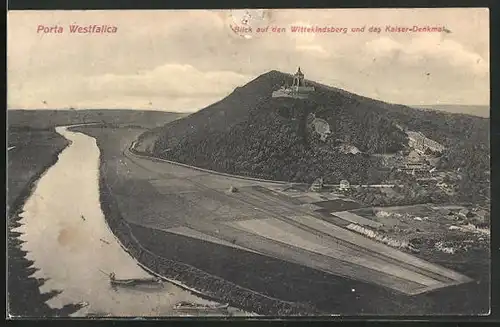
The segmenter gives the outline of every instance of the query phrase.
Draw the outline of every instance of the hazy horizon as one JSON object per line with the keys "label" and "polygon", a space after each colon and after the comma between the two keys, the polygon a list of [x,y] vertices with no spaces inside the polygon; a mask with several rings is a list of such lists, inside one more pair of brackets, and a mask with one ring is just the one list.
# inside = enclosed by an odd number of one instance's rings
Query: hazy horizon
{"label": "hazy horizon", "polygon": [[[13,11],[8,12],[7,57],[8,83],[7,105],[8,109],[113,109],[132,109],[174,112],[194,112],[222,99],[236,89],[271,69],[293,74],[300,65],[307,79],[381,101],[412,106],[464,105],[489,106],[490,93],[489,78],[489,11],[483,8],[431,8],[427,9],[291,9],[253,10],[265,13],[265,24],[284,26],[320,26],[329,25],[350,27],[395,25],[445,26],[449,32],[417,33],[328,33],[324,34],[294,33],[260,34],[248,39],[235,34],[229,27],[243,11],[216,10],[134,11]],[[40,25],[66,27],[70,24],[104,24],[117,27],[117,33],[102,35],[36,32]]]}
{"label": "hazy horizon", "polygon": [[[431,109],[437,111],[442,111],[455,114],[466,114],[489,119],[490,106],[486,105],[464,105],[442,104],[440,105],[406,105],[409,107],[419,109]],[[7,108],[11,111],[35,111],[39,110],[50,111],[72,111],[70,110],[79,111],[88,111],[93,110],[98,111],[100,110],[121,111],[142,111],[163,112],[168,113],[191,114],[200,110],[178,112],[166,110],[161,108],[148,108],[144,109],[136,108],[76,108],[73,109],[69,108],[34,108],[30,109],[24,108]],[[466,106],[468,110],[464,110]],[[473,108],[477,110],[470,110]]]}
{"label": "hazy horizon", "polygon": [[[395,103],[377,99],[378,100],[393,104],[399,104],[418,109],[433,109],[437,111],[443,111],[451,113],[463,114],[467,114],[485,118],[489,118],[490,109],[490,105],[482,104],[468,104],[464,105],[460,104],[445,103],[431,104],[409,104]],[[8,108],[8,110],[78,110],[82,111],[87,110],[127,110],[150,111],[172,113],[184,113],[189,114],[194,113],[207,107],[214,103],[223,99],[231,93],[234,89],[227,94],[204,107],[189,111],[186,110],[182,111],[173,111],[162,108],[89,108],[73,108],[69,107],[51,108]],[[476,108],[480,107],[482,112],[480,113],[476,111],[464,111],[460,109],[465,107],[472,108]],[[262,75],[263,74],[253,77],[249,82]],[[247,83],[235,87],[240,87],[246,85]],[[362,94],[356,94],[360,96],[365,96]],[[274,71],[272,69],[267,72]],[[454,111],[449,109],[454,108]]]}

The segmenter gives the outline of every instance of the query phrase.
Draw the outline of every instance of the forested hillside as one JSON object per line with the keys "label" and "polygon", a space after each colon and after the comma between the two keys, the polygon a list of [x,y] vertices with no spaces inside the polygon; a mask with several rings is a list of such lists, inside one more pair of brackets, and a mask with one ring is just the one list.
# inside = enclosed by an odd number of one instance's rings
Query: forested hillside
{"label": "forested hillside", "polygon": [[[238,88],[224,99],[187,117],[175,121],[155,130],[156,140],[152,151],[153,155],[192,165],[219,171],[257,177],[300,182],[310,182],[322,175],[327,182],[337,182],[342,179],[365,183],[380,182],[387,178],[388,173],[380,170],[378,159],[369,155],[376,153],[393,153],[406,148],[408,144],[407,135],[401,128],[420,132],[447,147],[440,164],[442,168],[462,168],[467,180],[482,180],[486,178],[485,171],[489,169],[489,120],[479,117],[417,109],[383,102],[356,95],[343,90],[311,82],[317,89],[307,100],[285,98],[272,98],[270,93],[292,77],[288,74],[272,71],[260,76],[246,85]],[[318,134],[308,126],[308,118],[311,114],[328,122],[331,134],[326,141],[321,141]],[[356,147],[363,153],[357,154],[346,154],[335,150],[338,144],[348,144]]]}

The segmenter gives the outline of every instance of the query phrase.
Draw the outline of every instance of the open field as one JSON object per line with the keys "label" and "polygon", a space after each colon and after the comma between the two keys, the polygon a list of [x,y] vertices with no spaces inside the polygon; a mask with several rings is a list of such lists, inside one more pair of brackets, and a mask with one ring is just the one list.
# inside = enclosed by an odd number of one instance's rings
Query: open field
{"label": "open field", "polygon": [[[484,307],[471,308],[470,301],[463,297],[477,284],[469,283],[411,297],[404,295],[405,292],[414,292],[421,288],[436,286],[448,279],[468,280],[459,274],[435,273],[433,277],[408,266],[398,264],[384,274],[373,273],[363,276],[363,271],[384,269],[389,260],[366,255],[363,262],[353,263],[354,258],[363,258],[359,247],[321,243],[315,234],[302,229],[312,221],[323,221],[319,215],[300,221],[308,214],[301,213],[278,198],[257,190],[243,180],[227,180],[219,176],[215,179],[207,173],[195,172],[185,169],[167,169],[164,163],[136,157],[126,151],[127,147],[141,131],[123,129],[79,127],[78,130],[95,137],[101,150],[103,179],[110,194],[106,195],[107,202],[114,202],[112,211],[120,216],[116,223],[123,221],[121,237],[144,249],[134,254],[140,256],[156,256],[156,260],[146,259],[154,271],[163,270],[168,276],[221,296],[228,296],[243,287],[282,301],[311,305],[321,311],[328,313],[355,314],[416,314],[485,312]],[[248,310],[266,314],[267,306],[259,308],[259,302],[248,300],[244,303],[232,302]],[[266,236],[263,231],[270,228],[291,229],[281,237],[297,237],[294,239],[277,239],[278,232]],[[353,253],[339,262],[339,254],[323,252],[328,248]],[[450,304],[443,300],[451,294],[459,294],[464,300]],[[240,191],[227,196],[228,185],[237,187]],[[362,238],[368,248],[375,245],[366,238]],[[264,189],[272,191],[277,185],[265,185]],[[191,268],[171,268],[179,263]],[[221,289],[218,277],[227,282]],[[297,248],[298,239],[302,239],[306,242]],[[390,254],[392,249],[377,244]],[[320,253],[316,260],[311,251]],[[333,224],[327,225],[339,233]],[[413,260],[409,256],[398,260]],[[222,288],[230,293],[221,294]],[[357,265],[365,267],[352,270]],[[319,227],[306,226],[309,230]],[[369,276],[374,280],[367,284]],[[226,300],[234,301],[235,296]],[[346,235],[354,235],[344,230]]]}
{"label": "open field", "polygon": [[100,123],[129,125],[133,127],[153,128],[161,126],[169,122],[175,118],[184,115],[182,114],[157,111],[131,110],[124,110],[106,109],[100,110],[96,109],[88,110],[19,110],[9,109],[7,114],[9,126],[28,127],[40,129],[51,128],[55,126],[60,126],[85,123],[91,123],[96,122]]}

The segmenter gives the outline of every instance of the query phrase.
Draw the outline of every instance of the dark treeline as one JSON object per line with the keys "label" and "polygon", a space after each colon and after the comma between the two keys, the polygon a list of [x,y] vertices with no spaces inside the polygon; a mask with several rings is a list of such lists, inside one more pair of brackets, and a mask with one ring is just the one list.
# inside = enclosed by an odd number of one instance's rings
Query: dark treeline
{"label": "dark treeline", "polygon": [[[380,170],[379,160],[368,155],[376,153],[393,153],[405,149],[408,144],[407,135],[401,128],[420,132],[447,147],[442,155],[438,168],[449,170],[460,168],[462,177],[460,191],[464,198],[478,197],[480,184],[488,180],[489,160],[489,119],[471,116],[411,108],[406,106],[390,104],[356,95],[348,92],[314,83],[316,90],[307,100],[284,98],[271,98],[271,92],[287,79],[288,75],[273,71],[259,77],[242,87],[238,88],[226,98],[192,115],[173,122],[157,130],[158,136],[154,149],[155,155],[192,165],[218,171],[255,177],[309,183],[321,176],[329,183],[337,183],[343,178],[355,183],[379,183],[389,178],[389,173]],[[328,122],[332,134],[325,142],[319,140],[319,135],[305,125],[312,115]],[[364,153],[354,155],[334,151],[338,144],[352,144]]]}
{"label": "dark treeline", "polygon": [[[248,121],[236,125],[228,131],[214,131],[206,135],[190,135],[168,151],[161,154],[165,158],[217,171],[254,177],[299,182],[311,182],[322,175],[326,182],[338,182],[343,179],[348,179],[354,182],[371,181],[375,182],[380,179],[379,172],[371,167],[376,167],[377,160],[361,154],[355,155],[338,153],[327,149],[317,135],[309,135],[306,144],[300,132],[301,120],[293,120],[281,117],[274,110],[260,110],[251,114]],[[165,145],[157,143],[156,152],[160,149],[165,149]]]}

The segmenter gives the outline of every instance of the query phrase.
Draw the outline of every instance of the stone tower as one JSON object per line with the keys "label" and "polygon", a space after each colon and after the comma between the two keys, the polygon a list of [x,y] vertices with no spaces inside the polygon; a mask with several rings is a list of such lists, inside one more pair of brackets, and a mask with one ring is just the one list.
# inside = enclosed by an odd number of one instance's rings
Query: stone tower
{"label": "stone tower", "polygon": [[281,88],[275,91],[273,91],[272,96],[273,98],[282,97],[287,97],[291,98],[304,99],[308,98],[308,94],[315,91],[315,88],[312,86],[307,86],[304,79],[304,75],[301,70],[299,66],[297,72],[293,76],[293,81],[291,86],[289,87],[285,80],[285,85],[281,86]]}
{"label": "stone tower", "polygon": [[304,81],[304,75],[301,71],[300,67],[298,67],[298,71],[294,74],[293,82],[292,86],[295,86],[300,87],[305,86]]}

